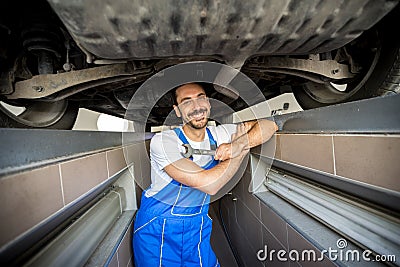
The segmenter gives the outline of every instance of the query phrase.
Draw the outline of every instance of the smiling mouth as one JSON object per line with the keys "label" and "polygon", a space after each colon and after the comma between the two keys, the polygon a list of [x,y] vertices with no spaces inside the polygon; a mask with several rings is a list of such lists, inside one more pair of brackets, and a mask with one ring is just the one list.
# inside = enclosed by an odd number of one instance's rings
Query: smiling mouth
{"label": "smiling mouth", "polygon": [[188,116],[191,120],[200,121],[205,119],[207,112],[206,110],[197,110],[189,114],[188,115]]}
{"label": "smiling mouth", "polygon": [[197,113],[190,116],[190,118],[196,121],[200,121],[204,119],[205,117],[205,112],[197,112]]}

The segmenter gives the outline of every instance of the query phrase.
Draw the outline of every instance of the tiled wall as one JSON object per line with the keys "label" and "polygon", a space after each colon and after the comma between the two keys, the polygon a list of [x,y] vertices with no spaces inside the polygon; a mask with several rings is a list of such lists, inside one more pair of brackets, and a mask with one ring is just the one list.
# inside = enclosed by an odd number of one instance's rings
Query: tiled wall
{"label": "tiled wall", "polygon": [[[116,148],[86,156],[64,161],[40,168],[18,173],[0,178],[0,248],[19,236],[30,230],[56,213],[61,211],[98,186],[109,179],[115,174],[127,166],[133,164],[134,177],[150,177],[150,169],[146,147],[140,143]],[[127,252],[131,247],[127,245],[129,237],[128,233],[118,252],[120,266],[128,266],[130,257]]]}
{"label": "tiled wall", "polygon": [[133,259],[133,255],[131,242],[132,238],[132,228],[133,226],[131,225],[126,232],[116,252],[113,256],[108,266],[111,267],[132,267],[134,266]]}
{"label": "tiled wall", "polygon": [[[145,147],[141,144],[131,145],[125,148],[118,148],[24,172],[0,178],[0,247],[69,205],[109,178],[130,163],[134,164],[134,176],[140,180],[136,181],[144,188],[149,184],[150,168],[147,154],[148,142]],[[395,163],[400,149],[400,136],[340,135],[301,135],[277,134],[275,157],[281,160],[379,186],[393,190],[399,191],[398,179],[400,172],[400,165]],[[279,212],[264,203],[279,198],[271,195],[269,200],[262,201],[247,190],[252,176],[248,165],[242,179],[233,190],[233,195],[224,197],[222,201],[223,213],[232,240],[246,266],[299,266],[296,262],[261,261],[257,259],[257,252],[267,244],[269,250],[311,249],[318,250],[318,248],[304,236],[305,232],[324,226],[315,221],[309,229],[298,230],[292,221],[280,217]],[[109,266],[132,266],[131,235],[131,228],[129,228]],[[317,265],[324,266],[333,264],[326,258],[323,263],[302,262],[301,266]],[[297,209],[288,205],[280,209]],[[300,217],[308,215],[298,213]]]}
{"label": "tiled wall", "polygon": [[400,135],[327,135],[303,134],[277,134],[276,153],[275,158],[314,169],[322,171],[335,175],[396,191],[400,191],[399,174],[400,176],[400,165],[394,161],[398,158],[400,149]]}
{"label": "tiled wall", "polygon": [[[223,217],[225,218],[229,234],[245,266],[335,266],[326,256],[322,262],[307,262],[279,261],[274,257],[272,263],[269,259],[262,261],[257,258],[257,253],[267,245],[269,251],[273,250],[278,251],[282,249],[287,252],[293,250],[302,251],[306,249],[312,249],[319,255],[321,248],[316,245],[319,241],[327,243],[328,236],[332,236],[329,244],[335,249],[338,235],[325,226],[270,192],[256,195],[250,193],[248,189],[252,176],[249,163],[241,180],[234,188],[231,195],[223,197]],[[344,135],[302,134],[277,134],[276,139],[270,142],[276,142],[275,158],[292,163],[321,171],[389,189],[399,191],[400,165],[396,163],[400,149],[400,136],[374,135]],[[326,235],[320,236],[318,241],[310,237],[317,229],[325,229]],[[274,150],[274,144],[267,144],[262,148],[267,154]],[[253,149],[253,153],[263,153],[260,147]],[[300,228],[296,224],[300,221],[307,222]],[[290,212],[293,217],[285,217],[281,214]]]}
{"label": "tiled wall", "polygon": [[[305,238],[302,233],[293,228],[292,223],[283,219],[282,217],[257,197],[248,191],[248,186],[251,179],[251,172],[247,169],[242,179],[233,190],[232,195],[224,197],[222,203],[223,217],[226,223],[230,237],[239,255],[243,266],[259,267],[268,266],[335,266],[326,256],[322,262],[309,262],[279,261],[276,256],[272,257],[272,261],[268,259],[263,260],[257,257],[257,253],[261,250],[265,251],[265,246],[267,246],[267,251],[275,250],[276,251],[283,250],[287,253],[292,250],[302,251],[304,249],[311,249],[317,252],[321,251]],[[324,227],[316,222],[309,227]],[[280,206],[284,209],[290,208],[295,209],[297,208],[288,206]],[[271,197],[277,197],[268,192]],[[297,216],[307,216],[304,213]],[[260,256],[264,256],[263,252]]]}

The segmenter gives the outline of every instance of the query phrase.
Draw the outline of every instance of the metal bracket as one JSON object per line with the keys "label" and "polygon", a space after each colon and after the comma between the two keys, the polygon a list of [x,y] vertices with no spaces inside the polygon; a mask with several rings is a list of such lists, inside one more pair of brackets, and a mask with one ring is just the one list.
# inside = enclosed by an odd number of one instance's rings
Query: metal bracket
{"label": "metal bracket", "polygon": [[17,99],[21,98],[28,99],[36,99],[45,97],[66,89],[70,87],[93,81],[112,78],[120,76],[133,76],[135,69],[132,64],[112,64],[114,65],[109,65],[79,70],[56,74],[49,74],[37,75],[30,79],[22,81],[16,83],[14,92],[6,96],[9,99]]}
{"label": "metal bracket", "polygon": [[293,58],[273,57],[265,57],[259,62],[250,64],[245,68],[254,69],[264,72],[270,72],[288,74],[298,76],[312,80],[319,83],[326,82],[317,77],[321,76],[336,80],[341,79],[351,78],[355,76],[354,74],[349,71],[349,65],[341,64],[334,60],[322,60],[322,61],[310,59],[297,59]]}

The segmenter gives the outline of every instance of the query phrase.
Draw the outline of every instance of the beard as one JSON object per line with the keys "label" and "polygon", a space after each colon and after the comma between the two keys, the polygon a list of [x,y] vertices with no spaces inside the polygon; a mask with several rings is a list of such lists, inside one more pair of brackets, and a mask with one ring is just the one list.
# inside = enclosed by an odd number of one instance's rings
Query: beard
{"label": "beard", "polygon": [[[198,109],[200,110],[196,110],[188,114],[186,120],[188,125],[189,124],[192,128],[197,129],[201,129],[207,126],[209,114],[209,110],[205,109]],[[196,120],[198,119],[192,117],[203,113],[204,115],[204,117],[200,120]]]}
{"label": "beard", "polygon": [[199,122],[192,120],[187,123],[193,128],[196,129],[201,129],[205,127],[206,127],[206,126],[208,122],[208,118],[205,118],[204,121],[200,122]]}

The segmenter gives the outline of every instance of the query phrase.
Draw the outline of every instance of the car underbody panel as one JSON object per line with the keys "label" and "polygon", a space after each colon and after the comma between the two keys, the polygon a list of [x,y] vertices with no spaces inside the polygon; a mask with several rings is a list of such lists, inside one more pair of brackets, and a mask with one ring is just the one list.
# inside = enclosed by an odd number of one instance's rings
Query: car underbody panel
{"label": "car underbody panel", "polygon": [[317,0],[309,1],[288,0],[208,1],[199,0],[185,1],[170,0],[158,1],[139,1],[89,0],[65,1],[49,0],[50,4],[59,16],[74,39],[88,54],[88,61],[102,60],[164,58],[176,56],[207,55],[220,55],[229,65],[240,67],[247,58],[256,54],[271,55],[308,54],[326,52],[339,48],[353,40],[377,22],[396,5],[397,1],[356,0],[346,1]]}

